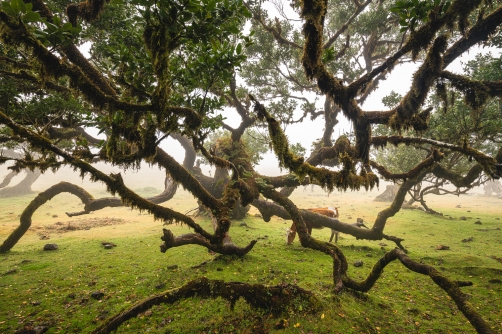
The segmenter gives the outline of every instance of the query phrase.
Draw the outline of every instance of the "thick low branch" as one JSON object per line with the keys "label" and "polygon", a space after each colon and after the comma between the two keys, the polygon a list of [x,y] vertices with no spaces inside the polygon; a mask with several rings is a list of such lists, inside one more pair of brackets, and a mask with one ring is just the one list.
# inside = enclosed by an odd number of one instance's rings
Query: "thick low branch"
{"label": "thick low branch", "polygon": [[[75,213],[66,212],[67,216],[72,217],[90,213],[94,211],[100,210],[107,207],[118,207],[125,206],[120,198],[112,197],[106,197],[108,198],[91,199],[86,200],[88,201],[83,201],[84,205],[84,210],[80,212],[73,212]],[[164,183],[164,191],[158,195],[146,198],[149,202],[156,204],[160,204],[166,202],[172,198],[176,192],[178,185],[173,179],[168,176],[166,176]],[[74,187],[79,187],[75,185],[71,185]]]}
{"label": "thick low branch", "polygon": [[[353,225],[353,224],[343,222],[338,219],[320,215],[308,210],[300,210],[303,219],[313,222],[321,226],[336,230],[337,231],[354,236],[358,239],[373,240],[379,240],[386,239],[395,242],[398,247],[406,251],[401,243],[404,239],[386,235],[382,233],[384,229],[376,229],[375,226],[371,229],[362,229]],[[270,220],[273,215],[288,220],[292,219],[287,210],[278,204],[268,201],[257,199],[251,204],[259,210],[265,222],[271,221]]]}
{"label": "thick low branch", "polygon": [[299,299],[306,303],[306,309],[313,311],[317,309],[318,301],[312,292],[303,289],[296,285],[284,284],[273,286],[266,286],[258,284],[251,284],[239,282],[226,282],[219,280],[211,280],[204,277],[186,283],[181,287],[148,298],[142,301],[117,315],[110,318],[91,333],[96,334],[101,334],[110,333],[115,330],[123,323],[156,305],[165,304],[172,304],[180,300],[194,297],[203,298],[216,298],[220,297],[229,301],[232,310],[239,298],[244,298],[252,307],[259,308],[272,313],[274,315],[279,315],[290,307]]}

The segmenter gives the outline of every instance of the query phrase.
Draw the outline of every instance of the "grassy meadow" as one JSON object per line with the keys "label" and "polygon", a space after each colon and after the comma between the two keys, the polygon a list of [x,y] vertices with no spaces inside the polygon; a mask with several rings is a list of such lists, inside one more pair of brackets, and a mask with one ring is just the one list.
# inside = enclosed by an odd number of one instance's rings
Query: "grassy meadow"
{"label": "grassy meadow", "polygon": [[[91,214],[69,218],[64,213],[83,209],[77,198],[63,193],[43,206],[34,214],[32,228],[8,254],[0,254],[0,333],[12,333],[26,326],[48,326],[48,333],[88,333],[108,317],[151,295],[177,287],[197,277],[268,284],[293,283],[315,292],[322,304],[322,309],[312,312],[299,304],[292,307],[278,318],[271,317],[266,311],[252,309],[241,300],[232,312],[227,302],[220,299],[212,300],[192,299],[155,307],[121,326],[117,333],[434,333],[473,333],[474,329],[463,316],[450,298],[427,277],[411,272],[396,261],[388,266],[374,288],[365,294],[348,291],[336,296],[332,290],[332,263],[330,258],[318,252],[300,247],[298,239],[289,247],[285,242],[285,231],[292,222],[274,217],[268,224],[253,215],[258,212],[253,208],[245,219],[234,222],[230,232],[235,243],[244,247],[251,239],[258,239],[258,243],[250,253],[242,258],[216,256],[199,246],[185,246],[170,250],[164,255],[159,250],[163,221],[154,221],[150,215],[123,208],[107,208]],[[432,216],[417,210],[402,210],[387,223],[386,234],[402,237],[412,259],[434,266],[451,278],[472,281],[474,286],[462,288],[470,296],[470,300],[496,332],[502,332],[502,200],[475,195],[458,197],[429,195],[428,205],[445,216]],[[372,201],[379,191],[335,193],[328,195],[318,188],[312,193],[299,187],[291,197],[300,208],[333,205],[339,207],[342,221],[353,222],[360,216],[371,226],[378,212],[389,204]],[[342,234],[338,242],[350,262],[349,274],[356,279],[364,279],[376,261],[395,245],[387,241],[364,241]],[[0,237],[1,243],[19,223],[18,216],[35,195],[0,200]],[[196,207],[196,202],[188,192],[179,189],[175,197],[164,205],[184,213]],[[135,189],[147,196],[161,190],[159,181],[158,188],[142,186]],[[330,230],[314,230],[313,236],[328,241]],[[176,235],[190,232],[186,226],[170,225]],[[46,243],[56,243],[60,248],[55,251],[42,251]],[[102,189],[91,189],[95,197],[108,196]],[[195,218],[200,224],[210,229],[210,220]],[[115,243],[116,247],[106,250],[102,245],[103,241]],[[363,260],[362,268],[351,265],[357,260]],[[436,250],[439,245],[450,246],[449,250]],[[96,292],[103,293],[95,300]]]}

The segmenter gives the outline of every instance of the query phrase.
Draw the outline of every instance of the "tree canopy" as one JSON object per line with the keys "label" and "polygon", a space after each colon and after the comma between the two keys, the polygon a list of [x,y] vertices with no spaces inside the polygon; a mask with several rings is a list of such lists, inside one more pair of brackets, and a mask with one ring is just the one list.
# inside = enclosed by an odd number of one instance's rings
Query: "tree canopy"
{"label": "tree canopy", "polygon": [[[50,197],[65,191],[80,197],[85,204],[84,214],[108,206],[125,205],[143,210],[168,223],[179,222],[190,226],[194,232],[178,236],[164,228],[162,251],[193,243],[217,253],[243,255],[252,250],[256,239],[241,247],[231,242],[231,217],[246,212],[235,209],[255,205],[266,222],[273,214],[294,221],[302,245],[322,252],[333,258],[333,282],[336,292],[344,288],[369,291],[387,263],[397,258],[410,269],[429,276],[450,295],[475,328],[482,333],[493,332],[460,290],[462,282],[453,282],[432,268],[412,261],[404,253],[403,238],[384,234],[386,221],[398,212],[409,189],[431,174],[458,187],[468,187],[480,177],[497,180],[502,174],[499,97],[502,93],[500,59],[483,55],[468,63],[463,74],[449,72],[448,65],[479,44],[499,47],[502,10],[498,3],[478,0],[371,1],[325,0],[292,1],[288,10],[279,1],[273,2],[278,14],[270,14],[261,1],[231,0],[89,0],[79,3],[62,0],[3,0],[0,11],[0,143],[22,156],[2,156],[1,163],[11,162],[11,170],[55,170],[66,165],[97,182],[105,183],[110,193],[120,195],[120,202],[94,198],[76,184],[60,184],[47,190],[37,204],[30,205],[22,215],[20,227],[1,246],[0,251],[9,251],[31,224],[31,214]],[[371,229],[366,230],[298,208],[288,197],[288,191],[303,184],[314,183],[331,192],[374,188],[383,179],[402,183],[392,205],[379,213]],[[310,237],[304,223],[306,219],[365,240],[393,240],[399,248],[385,255],[366,280],[358,283],[347,275],[347,262],[340,247]],[[120,174],[106,174],[95,167],[96,160],[125,169],[138,168],[143,161],[166,170],[165,191],[156,198],[143,198],[127,187]],[[409,61],[418,64],[408,92],[403,96],[392,96],[385,100],[386,110],[364,110],[364,102],[399,65]],[[159,204],[172,198],[179,183],[212,213],[214,231],[205,230],[191,217]],[[304,157],[295,137],[302,134],[285,134],[286,126],[309,118],[325,121],[311,155]],[[273,177],[259,174],[254,168],[263,149],[252,143],[256,132],[274,152],[286,176]],[[390,159],[376,159],[378,149],[396,145],[415,158],[397,170]],[[185,161],[177,162],[162,144],[169,136],[180,142],[185,151]],[[353,134],[335,136],[334,129],[342,115],[353,124]],[[215,175],[204,175],[196,161],[197,154],[219,170]],[[239,118],[239,125],[233,128],[225,120],[231,114]],[[228,130],[228,135],[214,137],[220,129]],[[95,128],[100,132],[98,137],[90,135]]]}

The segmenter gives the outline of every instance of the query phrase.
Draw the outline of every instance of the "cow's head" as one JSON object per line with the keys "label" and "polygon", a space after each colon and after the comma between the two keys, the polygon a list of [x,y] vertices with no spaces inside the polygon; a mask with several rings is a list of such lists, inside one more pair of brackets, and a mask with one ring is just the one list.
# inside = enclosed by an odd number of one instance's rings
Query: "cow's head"
{"label": "cow's head", "polygon": [[294,240],[296,235],[296,231],[292,231],[291,229],[287,229],[286,232],[286,238],[287,244],[292,244]]}
{"label": "cow's head", "polygon": [[332,218],[338,218],[339,216],[339,212],[337,207],[331,206],[327,208],[329,209],[327,210],[330,210],[334,212],[334,217]]}

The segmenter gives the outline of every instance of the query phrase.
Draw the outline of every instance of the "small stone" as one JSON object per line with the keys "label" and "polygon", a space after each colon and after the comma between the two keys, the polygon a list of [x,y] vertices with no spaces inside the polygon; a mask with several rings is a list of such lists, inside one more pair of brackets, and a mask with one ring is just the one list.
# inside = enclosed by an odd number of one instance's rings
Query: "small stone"
{"label": "small stone", "polygon": [[458,219],[461,220],[466,220],[468,219],[464,216],[462,216]]}
{"label": "small stone", "polygon": [[254,217],[261,218],[262,218],[262,215],[260,213],[256,213],[255,215],[254,213]]}
{"label": "small stone", "polygon": [[154,287],[159,290],[164,288],[166,286],[165,283],[161,283],[159,284],[158,284]]}
{"label": "small stone", "polygon": [[56,214],[52,215],[52,218],[57,218],[58,216],[59,215],[54,215]]}
{"label": "small stone", "polygon": [[101,243],[105,249],[110,249],[117,246],[116,244],[112,242],[102,241]]}
{"label": "small stone", "polygon": [[436,245],[436,250],[448,250],[451,248],[448,246],[442,245],[438,245],[437,247]]}
{"label": "small stone", "polygon": [[98,300],[100,300],[104,297],[104,293],[99,291],[95,291],[91,293],[91,298]]}
{"label": "small stone", "polygon": [[463,243],[470,242],[471,242],[475,239],[472,237],[468,237],[470,238],[463,239],[462,241]]}
{"label": "small stone", "polygon": [[388,245],[384,243],[379,243],[378,245],[384,247]]}
{"label": "small stone", "polygon": [[244,227],[248,227],[248,226],[245,222],[241,222],[239,225],[239,226]]}
{"label": "small stone", "polygon": [[75,293],[71,293],[67,295],[67,298],[74,299],[76,298],[76,294]]}
{"label": "small stone", "polygon": [[363,262],[362,260],[358,260],[354,262],[354,266],[356,267],[360,267],[363,266]]}
{"label": "small stone", "polygon": [[33,306],[37,306],[41,304],[41,302],[39,301],[32,301],[31,304]]}
{"label": "small stone", "polygon": [[174,264],[174,265],[167,266],[167,269],[170,270],[174,270],[178,268],[178,265]]}
{"label": "small stone", "polygon": [[471,212],[471,210],[467,210],[467,212]]}
{"label": "small stone", "polygon": [[59,248],[57,244],[46,244],[43,249],[44,251],[48,251],[57,250]]}
{"label": "small stone", "polygon": [[482,225],[482,222],[479,220],[477,220],[474,224],[478,225]]}
{"label": "small stone", "polygon": [[457,208],[461,208],[461,205],[460,204],[455,207]]}
{"label": "small stone", "polygon": [[372,257],[374,256],[370,253],[368,253],[367,252],[366,257]]}

